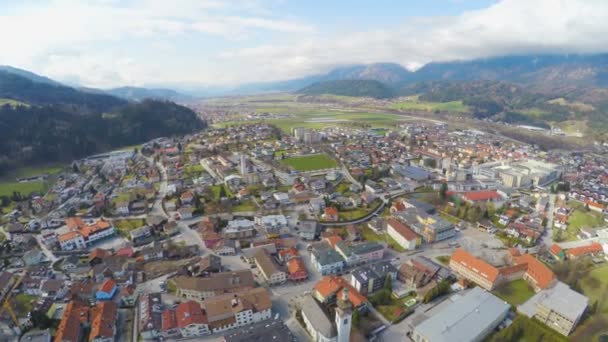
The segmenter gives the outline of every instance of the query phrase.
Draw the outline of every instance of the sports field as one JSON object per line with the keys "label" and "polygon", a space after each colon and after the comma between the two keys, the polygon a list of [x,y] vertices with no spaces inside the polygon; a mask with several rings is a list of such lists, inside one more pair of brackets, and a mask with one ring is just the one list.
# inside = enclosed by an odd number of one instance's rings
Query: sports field
{"label": "sports field", "polygon": [[309,171],[326,169],[330,168],[334,168],[338,166],[337,162],[326,154],[316,154],[312,155],[302,156],[287,158],[280,161],[287,165],[296,170],[301,171]]}

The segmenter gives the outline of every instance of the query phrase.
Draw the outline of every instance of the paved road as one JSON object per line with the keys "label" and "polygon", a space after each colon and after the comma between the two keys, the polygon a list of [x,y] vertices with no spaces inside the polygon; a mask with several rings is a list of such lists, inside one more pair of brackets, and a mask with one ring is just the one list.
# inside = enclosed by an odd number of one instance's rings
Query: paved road
{"label": "paved road", "polygon": [[556,199],[556,195],[554,194],[550,194],[549,197],[549,211],[547,219],[547,223],[546,230],[542,239],[542,242],[548,247],[549,247],[554,244],[553,243],[553,238],[552,240],[553,232],[553,226],[555,206]]}

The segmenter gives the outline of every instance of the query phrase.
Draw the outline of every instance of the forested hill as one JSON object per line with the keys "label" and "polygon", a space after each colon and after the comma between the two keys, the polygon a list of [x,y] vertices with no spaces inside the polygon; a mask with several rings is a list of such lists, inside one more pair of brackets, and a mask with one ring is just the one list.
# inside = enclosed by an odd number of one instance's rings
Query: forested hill
{"label": "forested hill", "polygon": [[389,98],[395,96],[395,92],[393,88],[381,82],[374,80],[335,80],[315,83],[300,90],[297,92],[308,95],[316,95],[329,94],[347,96],[355,96],[379,98]]}
{"label": "forested hill", "polygon": [[65,106],[65,109],[73,112],[82,114],[97,113],[110,110],[118,106],[127,104],[126,100],[106,94],[98,94],[80,91],[73,88],[61,85],[34,81],[29,78],[7,71],[0,70],[0,99],[10,99],[25,103],[32,105],[60,105]]}
{"label": "forested hill", "polygon": [[171,102],[146,100],[140,103],[125,105],[105,114],[78,115],[65,110],[63,106],[54,105],[46,106],[13,106],[5,105],[0,108],[0,173],[21,165],[46,162],[67,161],[113,148],[141,143],[157,137],[191,133],[206,127],[206,123],[200,120],[192,110]]}

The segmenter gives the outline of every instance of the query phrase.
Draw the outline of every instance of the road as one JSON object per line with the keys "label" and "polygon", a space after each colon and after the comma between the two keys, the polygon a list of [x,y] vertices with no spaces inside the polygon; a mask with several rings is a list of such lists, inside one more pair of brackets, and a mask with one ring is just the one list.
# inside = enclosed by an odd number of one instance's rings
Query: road
{"label": "road", "polygon": [[35,234],[35,238],[42,252],[44,253],[48,260],[52,261],[50,262],[52,263],[56,262],[59,258],[56,257],[48,248],[44,243],[40,234]]}
{"label": "road", "polygon": [[545,232],[542,241],[547,247],[551,247],[553,244],[553,238],[552,240],[553,232],[553,225],[555,208],[556,196],[555,194],[549,194],[549,212],[547,218],[547,223]]}
{"label": "road", "polygon": [[343,163],[342,166],[342,173],[344,174],[348,181],[354,184],[355,184],[361,188],[363,188],[362,184],[357,181],[351,174],[348,169]]}

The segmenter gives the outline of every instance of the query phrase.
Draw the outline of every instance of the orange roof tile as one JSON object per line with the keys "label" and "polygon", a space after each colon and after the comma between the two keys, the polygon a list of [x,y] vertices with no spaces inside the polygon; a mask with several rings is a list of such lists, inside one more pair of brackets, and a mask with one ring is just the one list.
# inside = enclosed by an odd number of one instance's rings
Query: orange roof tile
{"label": "orange roof tile", "polygon": [[328,215],[338,215],[338,211],[337,208],[333,207],[329,207],[325,209],[325,214]]}
{"label": "orange roof tile", "polygon": [[526,273],[535,281],[539,288],[543,289],[547,287],[556,279],[555,275],[552,270],[533,256],[529,254],[525,254],[521,256],[516,258],[515,261],[516,264],[527,264],[527,269]]}
{"label": "orange roof tile", "polygon": [[175,311],[178,326],[181,328],[184,328],[191,324],[208,324],[207,317],[202,310],[200,304],[194,301],[190,301],[179,304]]}
{"label": "orange roof tile", "polygon": [[352,304],[357,307],[367,302],[367,298],[361,294],[353,287],[349,284],[343,278],[335,276],[324,276],[315,286],[315,290],[324,298],[335,294],[339,292],[342,288],[347,287],[348,289],[348,297]]}
{"label": "orange roof tile", "polygon": [[116,286],[116,282],[112,279],[107,279],[102,285],[99,290],[100,291],[107,293],[111,293],[112,289]]}
{"label": "orange roof tile", "polygon": [[470,270],[481,275],[483,277],[492,282],[496,281],[500,273],[497,268],[482,260],[475,257],[464,250],[459,248],[454,251],[451,257],[450,262],[456,262],[460,264]]}
{"label": "orange roof tile", "polygon": [[324,240],[325,240],[329,243],[332,248],[335,248],[335,244],[343,240],[340,236],[334,235],[333,236],[325,237]]}
{"label": "orange roof tile", "polygon": [[58,240],[61,242],[63,242],[71,240],[76,238],[81,235],[78,231],[71,231],[67,232],[58,236]]}
{"label": "orange roof tile", "polygon": [[98,303],[91,311],[91,331],[89,337],[89,341],[92,341],[96,338],[107,338],[112,339],[114,338],[115,326],[117,315],[117,305],[113,302],[110,301]]}
{"label": "orange roof tile", "polygon": [[552,253],[554,255],[558,255],[562,250],[562,249],[559,245],[554,243],[551,247],[550,249],[550,253]]}
{"label": "orange roof tile", "polygon": [[176,328],[177,326],[177,321],[176,314],[175,310],[164,310],[162,314],[162,330],[165,331]]}
{"label": "orange roof tile", "polygon": [[307,272],[306,268],[303,262],[300,258],[292,258],[294,259],[290,259],[287,263],[287,267],[288,271],[290,274],[294,274],[300,272]]}
{"label": "orange roof tile", "polygon": [[590,245],[578,247],[570,249],[567,250],[567,254],[570,256],[578,256],[590,254],[594,254],[602,252],[603,250],[602,246],[598,243],[595,242],[590,244]]}
{"label": "orange roof tile", "polygon": [[406,240],[411,241],[416,240],[419,236],[411,229],[407,226],[401,222],[393,218],[392,218],[388,220],[388,224],[398,233],[403,236]]}

